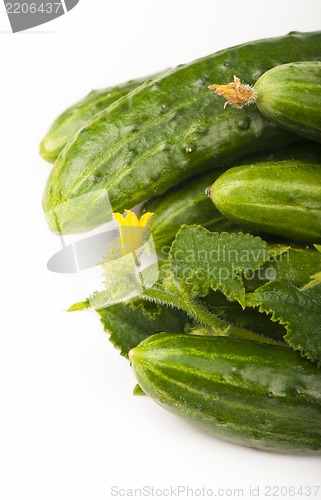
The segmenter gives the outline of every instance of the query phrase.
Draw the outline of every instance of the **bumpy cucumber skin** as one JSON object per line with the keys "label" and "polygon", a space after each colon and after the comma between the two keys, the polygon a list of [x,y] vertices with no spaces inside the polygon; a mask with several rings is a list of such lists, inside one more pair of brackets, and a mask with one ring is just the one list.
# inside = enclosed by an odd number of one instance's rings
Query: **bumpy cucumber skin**
{"label": "bumpy cucumber skin", "polygon": [[219,211],[232,221],[259,232],[265,232],[281,236],[296,241],[311,243],[321,243],[321,163],[293,160],[285,161],[275,162],[264,162],[231,168],[220,176],[211,187],[211,199]]}
{"label": "bumpy cucumber skin", "polygon": [[314,365],[286,346],[274,346],[256,342],[224,337],[203,337],[191,335],[161,333],[150,337],[129,353],[135,375],[140,386],[147,395],[171,412],[219,438],[238,444],[272,452],[302,454],[321,454],[321,371]]}
{"label": "bumpy cucumber skin", "polygon": [[[95,118],[75,136],[59,156],[48,181],[43,200],[44,211],[48,212],[64,202],[90,192],[92,196],[86,207],[87,221],[82,220],[83,211],[78,212],[61,211],[60,228],[64,233],[65,225],[70,233],[89,230],[99,224],[101,219],[95,198],[95,191],[106,189],[114,211],[122,211],[163,192],[187,178],[214,167],[221,167],[248,153],[273,146],[281,147],[296,140],[294,136],[264,118],[255,106],[244,109],[242,113],[231,107],[223,109],[222,101],[207,88],[213,81],[224,83],[232,79],[235,73],[244,81],[254,84],[261,74],[272,67],[292,60],[321,59],[321,32],[293,33],[283,37],[257,41],[221,51],[186,65],[182,65],[152,82],[142,86],[118,100]],[[52,231],[57,230],[49,216],[48,223]]]}
{"label": "bumpy cucumber skin", "polygon": [[96,115],[107,108],[111,104],[151,78],[155,78],[156,74],[147,77],[129,81],[112,87],[102,89],[94,90],[85,97],[63,112],[53,123],[45,136],[40,143],[40,154],[42,158],[51,163],[54,163],[62,150],[73,136],[91,120]]}
{"label": "bumpy cucumber skin", "polygon": [[321,143],[321,61],[301,61],[280,65],[271,69],[262,75],[253,87],[258,93],[256,103],[262,114],[279,125],[296,133],[304,137]]}

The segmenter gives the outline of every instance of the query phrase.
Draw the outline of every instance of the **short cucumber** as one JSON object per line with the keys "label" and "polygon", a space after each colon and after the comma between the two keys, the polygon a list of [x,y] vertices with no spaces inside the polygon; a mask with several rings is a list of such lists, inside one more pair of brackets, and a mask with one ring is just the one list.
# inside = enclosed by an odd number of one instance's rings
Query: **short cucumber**
{"label": "short cucumber", "polygon": [[213,202],[219,211],[232,221],[259,232],[266,232],[294,240],[311,243],[321,243],[321,163],[307,162],[300,160],[285,160],[276,162],[265,162],[235,167],[228,170],[217,179],[212,186],[209,194]]}
{"label": "short cucumber", "polygon": [[[167,190],[185,179],[214,167],[223,167],[245,154],[273,146],[280,147],[295,141],[297,137],[270,122],[253,106],[242,113],[232,108],[224,111],[222,103],[214,100],[208,86],[215,79],[230,80],[235,73],[250,83],[254,83],[263,72],[279,64],[299,60],[321,59],[321,32],[293,33],[283,37],[256,41],[224,50],[188,64],[182,65],[149,83],[142,85],[114,103],[96,117],[76,134],[57,159],[47,184],[43,200],[43,207],[48,216],[49,228],[55,232],[83,232],[101,224],[104,218],[103,209],[99,210],[102,191],[106,190],[114,212],[129,208]],[[63,204],[87,194],[86,203],[81,208]],[[51,212],[59,205],[59,225],[55,224],[55,217]]]}
{"label": "short cucumber", "polygon": [[83,127],[97,114],[105,109],[111,104],[151,78],[155,78],[156,75],[130,81],[112,87],[96,90],[94,90],[85,97],[59,115],[52,125],[40,144],[40,155],[49,162],[54,163],[60,153],[72,137]]}
{"label": "short cucumber", "polygon": [[[206,189],[223,173],[224,169],[213,169],[213,170],[191,178],[170,189],[164,194],[149,200],[140,207],[140,215],[146,212],[155,213],[149,223],[149,228],[152,233],[155,246],[162,257],[166,255],[177,232],[182,224],[199,224],[212,231],[223,232],[245,231],[243,227],[224,217],[204,194]],[[307,141],[276,150],[268,150],[264,152],[243,156],[242,163],[298,159],[321,162],[321,145]]]}
{"label": "short cucumber", "polygon": [[321,143],[321,61],[301,61],[277,66],[271,69],[262,75],[255,84],[254,88],[257,93],[256,104],[258,108],[264,116],[278,124],[302,136]]}
{"label": "short cucumber", "polygon": [[161,333],[152,336],[130,351],[129,355],[137,381],[144,392],[166,409],[217,437],[234,443],[272,452],[300,454],[321,454],[321,370],[288,347],[226,337],[212,337],[178,334]]}

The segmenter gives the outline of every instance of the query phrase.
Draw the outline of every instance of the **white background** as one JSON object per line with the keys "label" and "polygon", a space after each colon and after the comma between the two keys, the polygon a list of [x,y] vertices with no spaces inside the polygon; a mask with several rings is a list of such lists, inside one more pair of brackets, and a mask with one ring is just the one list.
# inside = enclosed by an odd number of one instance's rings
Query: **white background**
{"label": "white background", "polygon": [[[218,1],[212,0],[163,0],[159,2],[136,0],[80,0],[79,5],[62,18],[24,33],[12,34],[2,4],[0,12],[0,34],[1,212],[0,409],[0,498],[4,500],[105,500],[112,498],[111,487],[136,488],[146,485],[160,488],[181,485],[197,488],[223,489],[221,498],[234,498],[231,488],[244,488],[243,498],[249,498],[249,488],[260,486],[260,498],[264,498],[264,485],[321,485],[321,458],[273,455],[239,447],[212,438],[196,430],[165,411],[146,398],[132,397],[134,379],[129,365],[110,344],[94,312],[67,313],[66,309],[74,302],[84,298],[79,281],[75,278],[55,275],[46,270],[46,262],[59,245],[46,228],[41,206],[42,193],[50,166],[38,156],[38,143],[57,114],[93,89],[114,84],[145,75],[198,58],[225,47],[260,38],[283,35],[292,30],[311,31],[321,29],[321,0]],[[281,498],[293,498],[284,489]],[[318,495],[310,497],[321,499],[321,487]]]}

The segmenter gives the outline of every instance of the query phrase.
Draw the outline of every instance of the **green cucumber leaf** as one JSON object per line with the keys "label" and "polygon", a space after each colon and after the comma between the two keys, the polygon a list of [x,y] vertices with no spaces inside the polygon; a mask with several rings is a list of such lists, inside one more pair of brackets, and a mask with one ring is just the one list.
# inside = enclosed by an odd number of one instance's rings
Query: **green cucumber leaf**
{"label": "green cucumber leaf", "polygon": [[284,340],[294,349],[300,351],[301,355],[306,357],[320,366],[321,362],[321,285],[302,291],[290,283],[283,281],[275,283],[271,282],[266,284],[251,295],[248,300],[249,305],[259,306],[259,311],[272,314],[272,319],[279,322],[284,325],[287,331]]}
{"label": "green cucumber leaf", "polygon": [[320,271],[321,267],[321,254],[313,248],[292,247],[294,248],[287,249],[279,255],[274,255],[268,262],[264,264],[254,273],[248,274],[246,271],[243,276],[245,287],[247,292],[252,292],[266,283],[270,281],[280,281],[285,280],[300,288],[304,287],[309,284],[314,275]]}
{"label": "green cucumber leaf", "polygon": [[72,305],[68,308],[67,312],[72,312],[86,310],[91,308],[90,302],[87,298],[85,301],[79,302]]}
{"label": "green cucumber leaf", "polygon": [[104,328],[110,335],[110,340],[116,348],[119,348],[123,356],[127,357],[130,350],[138,345],[143,340],[152,334],[159,333],[163,331],[175,333],[184,333],[185,325],[190,321],[184,312],[176,309],[169,308],[166,306],[160,306],[160,311],[158,315],[152,318],[144,313],[144,308],[137,308],[133,310],[127,303],[120,303],[98,310],[99,315]]}
{"label": "green cucumber leaf", "polygon": [[246,307],[244,310],[237,301],[231,302],[220,292],[209,291],[211,292],[204,298],[200,300],[212,313],[217,315],[221,319],[231,324],[245,328],[274,339],[282,341],[286,331],[283,325],[272,321],[268,315],[259,312],[258,308]]}
{"label": "green cucumber leaf", "polygon": [[[139,293],[134,278],[132,291],[128,282],[134,262],[126,262],[123,267],[108,263],[104,266],[108,272],[105,276],[116,289],[118,302],[123,288],[141,297],[98,308],[99,304],[106,304],[104,295],[109,294],[109,304],[113,298],[109,285],[103,292],[96,292],[84,302],[73,305],[69,310],[80,310],[92,307],[97,308],[106,331],[110,333],[110,341],[120,349],[122,355],[128,356],[128,351],[150,335],[164,331],[181,333],[197,326],[200,335],[208,333],[258,339],[267,334],[279,341],[282,335],[289,346],[321,366],[321,245],[316,245],[312,248],[291,248],[280,245],[271,245],[257,236],[241,233],[213,233],[200,226],[182,226],[173,242],[167,262],[159,262],[158,279],[149,286],[143,286],[149,281],[144,278],[141,283],[142,289]],[[257,328],[257,311],[278,323],[275,334],[264,330],[271,327],[267,321]],[[222,294],[225,298],[217,303],[218,296],[208,299],[211,293]],[[254,315],[241,314],[250,312],[250,308],[257,308]],[[227,303],[234,303],[240,309],[227,307]]]}
{"label": "green cucumber leaf", "polygon": [[275,271],[275,276],[274,280],[264,284],[251,293],[247,294],[246,301],[247,306],[258,307],[260,312],[270,314],[273,321],[277,321],[285,326],[286,332],[284,339],[293,349],[300,351],[301,355],[321,366],[321,284],[316,276],[320,275],[321,263],[321,253],[316,249],[298,249],[294,248],[282,255],[273,264]]}
{"label": "green cucumber leaf", "polygon": [[210,289],[222,291],[229,301],[236,300],[245,308],[245,289],[241,274],[245,272],[249,273],[255,271],[273,256],[285,248],[275,246],[269,247],[268,243],[257,236],[241,233],[221,233],[211,232],[200,226],[188,226],[184,225],[178,232],[172,246],[169,254],[172,270],[176,278],[183,280],[191,296],[196,297],[203,297],[207,295]]}
{"label": "green cucumber leaf", "polygon": [[296,248],[294,247],[285,252],[281,255],[270,261],[270,267],[273,267],[275,271],[275,275],[273,279],[278,282],[283,280],[293,284],[295,286],[301,288],[305,285],[310,282],[312,275],[321,271],[321,253],[313,248],[305,247],[307,248]]}
{"label": "green cucumber leaf", "polygon": [[130,308],[134,311],[140,310],[142,313],[148,317],[153,320],[154,319],[162,312],[162,307],[159,303],[145,301],[133,299],[127,303]]}

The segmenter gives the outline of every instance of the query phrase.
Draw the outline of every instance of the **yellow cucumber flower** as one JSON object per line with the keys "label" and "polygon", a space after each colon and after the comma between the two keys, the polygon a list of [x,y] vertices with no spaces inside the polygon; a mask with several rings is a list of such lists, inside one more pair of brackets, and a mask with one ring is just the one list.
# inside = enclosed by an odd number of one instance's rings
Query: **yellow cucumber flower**
{"label": "yellow cucumber flower", "polygon": [[138,248],[144,243],[144,235],[146,227],[153,214],[152,212],[147,212],[138,219],[137,215],[130,210],[125,210],[126,217],[120,213],[114,213],[114,218],[118,225],[120,236],[120,241],[124,255],[131,253],[135,253]]}

